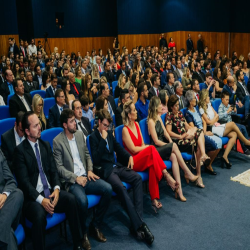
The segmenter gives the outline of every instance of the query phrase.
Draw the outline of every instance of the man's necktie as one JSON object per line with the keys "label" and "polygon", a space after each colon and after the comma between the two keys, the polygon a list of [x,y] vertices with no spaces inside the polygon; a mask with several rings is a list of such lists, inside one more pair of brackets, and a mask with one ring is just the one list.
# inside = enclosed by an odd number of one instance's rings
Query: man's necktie
{"label": "man's necktie", "polygon": [[38,149],[38,145],[36,142],[35,144],[36,158],[37,160],[40,176],[43,186],[43,189],[45,197],[46,198],[48,199],[50,195],[50,191],[48,186],[48,182],[47,182],[45,174],[42,168],[40,154]]}
{"label": "man's necktie", "polygon": [[249,95],[249,93],[247,89],[245,84],[243,83],[242,85],[244,89],[246,94]]}
{"label": "man's necktie", "polygon": [[10,84],[8,84],[10,92],[10,94],[14,94],[15,93],[14,90],[13,86],[10,82]]}
{"label": "man's necktie", "polygon": [[22,96],[21,99],[27,111],[31,111],[31,110],[24,98],[24,96]]}
{"label": "man's necktie", "polygon": [[99,66],[99,72],[102,72],[100,65]]}
{"label": "man's necktie", "polygon": [[88,134],[88,133],[86,129],[82,126],[81,122],[78,122],[78,124],[80,127],[82,131],[87,138]]}
{"label": "man's necktie", "polygon": [[62,113],[63,109],[64,108],[60,107],[60,115]]}
{"label": "man's necktie", "polygon": [[198,93],[196,94],[198,101],[199,99],[199,94]]}

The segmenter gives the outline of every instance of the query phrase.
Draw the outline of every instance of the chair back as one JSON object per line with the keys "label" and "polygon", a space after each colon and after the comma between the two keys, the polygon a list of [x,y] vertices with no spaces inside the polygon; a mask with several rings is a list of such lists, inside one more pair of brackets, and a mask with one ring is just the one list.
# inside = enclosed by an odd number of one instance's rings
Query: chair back
{"label": "chair back", "polygon": [[10,106],[0,106],[0,120],[1,120],[5,119],[10,118],[9,107]]}
{"label": "chair back", "polygon": [[146,144],[150,144],[150,137],[148,131],[147,118],[144,119],[139,122],[139,123],[143,139],[144,139],[144,143]]}
{"label": "chair back", "polygon": [[217,113],[218,113],[218,109],[220,104],[221,104],[221,99],[217,99],[211,102],[212,106]]}
{"label": "chair back", "polygon": [[114,99],[116,107],[118,107],[119,98],[116,98]]}
{"label": "chair back", "polygon": [[116,127],[115,114],[112,116],[112,118],[114,126],[115,127]]}
{"label": "chair back", "polygon": [[118,143],[123,147],[122,134],[122,132],[124,125],[121,125],[115,128],[115,138]]}
{"label": "chair back", "polygon": [[182,113],[184,117],[185,117],[185,116],[187,112],[187,108],[184,108],[180,110]]}
{"label": "chair back", "polygon": [[48,119],[49,114],[49,110],[51,107],[55,105],[55,98],[53,97],[49,98],[45,98],[44,101],[44,106],[43,108],[45,117]]}
{"label": "chair back", "polygon": [[118,81],[114,81],[112,82],[112,86],[113,96],[114,96],[116,85],[117,87]]}
{"label": "chair back", "polygon": [[248,80],[249,78],[245,75],[244,74],[244,79],[246,86],[248,82]]}
{"label": "chair back", "polygon": [[164,114],[162,114],[161,117],[163,123],[165,126],[165,123],[166,113]]}
{"label": "chair back", "polygon": [[48,141],[50,144],[52,151],[53,149],[53,141],[56,136],[63,131],[63,128],[59,127],[55,127],[57,128],[52,128],[45,130],[41,132],[41,139],[44,141]]}
{"label": "chair back", "polygon": [[90,121],[91,129],[92,130],[93,130],[95,122],[95,119],[93,119]]}
{"label": "chair back", "polygon": [[33,90],[35,91],[31,91],[30,94],[33,99],[33,96],[36,94],[38,94],[44,99],[46,95],[46,91],[44,90]]}
{"label": "chair back", "polygon": [[10,100],[13,95],[14,97],[14,94],[9,94],[11,95],[8,95],[7,101],[7,105],[9,105],[9,100]]}
{"label": "chair back", "polygon": [[0,147],[1,145],[1,135],[5,133],[7,131],[13,127],[14,127],[15,122],[16,118],[8,118],[6,119],[0,120]]}

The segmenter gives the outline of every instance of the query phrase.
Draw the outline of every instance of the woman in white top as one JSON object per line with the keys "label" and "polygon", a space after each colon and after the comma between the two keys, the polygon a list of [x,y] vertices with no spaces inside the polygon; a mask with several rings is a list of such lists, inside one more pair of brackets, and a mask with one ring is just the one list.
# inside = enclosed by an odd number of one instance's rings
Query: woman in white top
{"label": "woman in white top", "polygon": [[2,96],[0,94],[0,106],[5,106],[5,103]]}
{"label": "woman in white top", "polygon": [[231,168],[232,164],[230,163],[228,159],[228,155],[230,152],[236,141],[237,137],[245,144],[248,149],[250,148],[250,141],[247,140],[240,131],[239,129],[234,122],[230,122],[225,124],[218,124],[219,116],[213,108],[210,101],[208,89],[203,89],[201,92],[200,96],[200,100],[198,104],[200,113],[206,124],[212,126],[212,133],[220,137],[225,137],[225,136],[229,138],[229,141],[226,148],[222,158],[221,157],[222,163],[221,162],[222,166],[223,167],[225,163],[227,168]]}

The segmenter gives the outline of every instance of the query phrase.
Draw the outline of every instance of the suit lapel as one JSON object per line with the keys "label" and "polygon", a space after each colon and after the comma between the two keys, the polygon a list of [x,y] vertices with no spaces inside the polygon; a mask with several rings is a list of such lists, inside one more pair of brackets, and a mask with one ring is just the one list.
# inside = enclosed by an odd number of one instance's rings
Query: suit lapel
{"label": "suit lapel", "polygon": [[73,159],[73,158],[70,148],[69,143],[64,131],[63,130],[62,136],[63,134],[63,140],[64,144],[66,147],[72,159]]}
{"label": "suit lapel", "polygon": [[25,150],[32,158],[36,163],[36,168],[38,168],[37,161],[36,157],[32,148],[29,142],[28,143],[28,139],[25,139],[23,143],[24,143],[24,146],[26,150]]}
{"label": "suit lapel", "polygon": [[86,162],[85,161],[84,151],[85,153],[85,151],[83,143],[83,139],[82,141],[78,136],[75,136],[77,146],[78,150],[82,163]]}

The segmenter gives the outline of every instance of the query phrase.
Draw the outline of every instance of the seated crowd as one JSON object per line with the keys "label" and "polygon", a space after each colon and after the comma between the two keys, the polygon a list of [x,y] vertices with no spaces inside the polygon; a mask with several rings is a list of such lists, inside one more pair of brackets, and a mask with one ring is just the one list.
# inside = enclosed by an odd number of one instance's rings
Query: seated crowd
{"label": "seated crowd", "polygon": [[[200,188],[205,188],[202,178],[202,165],[206,173],[216,175],[212,165],[223,146],[222,137],[228,137],[228,142],[221,158],[221,166],[232,167],[228,157],[238,138],[245,156],[250,156],[250,143],[248,135],[250,126],[250,106],[249,101],[250,83],[245,82],[249,75],[248,63],[234,52],[231,60],[217,50],[213,61],[207,47],[204,49],[199,36],[199,49],[193,50],[190,33],[187,40],[187,54],[184,49],[177,51],[172,37],[168,46],[162,35],[159,48],[155,46],[139,47],[133,48],[131,54],[123,46],[121,55],[117,38],[113,46],[114,53],[109,49],[105,57],[100,48],[97,54],[96,49],[82,57],[80,52],[68,54],[63,50],[59,53],[56,47],[49,57],[41,45],[36,46],[33,38],[30,45],[21,39],[19,49],[13,38],[9,39],[10,47],[8,57],[2,56],[0,66],[2,73],[0,80],[0,107],[8,104],[10,117],[16,118],[14,127],[1,135],[0,165],[0,249],[17,249],[14,231],[18,225],[23,208],[23,214],[32,224],[32,242],[35,249],[45,249],[45,233],[48,214],[66,213],[75,249],[91,249],[89,234],[102,243],[108,241],[101,230],[103,220],[111,201],[113,191],[116,193],[129,217],[131,225],[130,233],[149,244],[153,243],[154,237],[143,218],[143,197],[142,178],[138,172],[148,171],[149,192],[153,210],[157,213],[163,205],[160,201],[159,183],[163,178],[174,192],[176,198],[183,202],[187,200],[182,189],[179,166],[183,171],[187,183],[192,182]],[[91,222],[87,226],[88,194],[102,196]],[[41,139],[41,132],[59,126],[64,130],[54,138],[52,150],[49,143]],[[183,151],[196,159],[189,164],[196,170],[195,175],[191,172],[183,158]],[[48,97],[56,101],[49,108],[47,116],[44,111],[45,101]],[[122,146],[115,136],[115,128],[124,124],[121,134]],[[145,139],[140,122],[146,121],[149,143],[145,143]],[[130,184],[133,190],[134,199],[132,201],[122,182]],[[170,160],[172,168],[172,176],[167,169],[166,165]],[[219,100],[218,111],[211,104]],[[32,94],[36,89],[44,92]]]}

